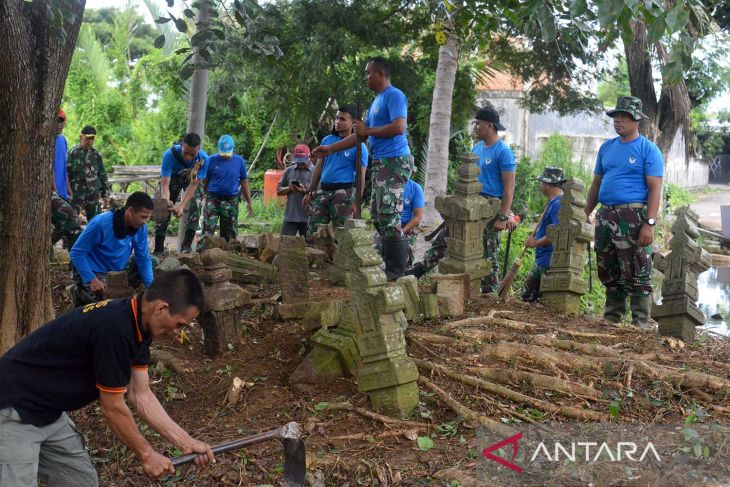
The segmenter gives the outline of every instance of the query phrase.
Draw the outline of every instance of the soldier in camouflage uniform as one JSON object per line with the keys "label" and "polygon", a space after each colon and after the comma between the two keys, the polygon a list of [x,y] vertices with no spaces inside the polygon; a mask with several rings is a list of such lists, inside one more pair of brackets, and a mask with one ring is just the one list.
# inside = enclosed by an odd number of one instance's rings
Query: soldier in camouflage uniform
{"label": "soldier in camouflage uniform", "polygon": [[622,321],[626,313],[627,299],[631,297],[632,324],[642,327],[646,325],[650,313],[652,286],[651,281],[652,259],[651,245],[654,237],[654,227],[659,209],[663,172],[663,158],[657,146],[639,133],[639,122],[647,117],[642,112],[641,100],[634,97],[619,97],[616,108],[605,113],[614,120],[614,128],[618,136],[605,142],[598,151],[593,181],[589,190],[585,210],[589,223],[593,211],[599,201],[602,205],[596,214],[595,245],[599,278],[606,288],[605,319],[612,322]]}
{"label": "soldier in camouflage uniform", "polygon": [[481,195],[486,198],[499,200],[501,205],[500,213],[486,225],[483,235],[484,258],[491,261],[493,273],[481,280],[482,292],[496,292],[497,288],[499,271],[498,257],[502,231],[506,229],[512,231],[517,224],[510,209],[515,187],[515,158],[509,146],[500,139],[498,131],[507,130],[500,122],[499,115],[493,107],[487,107],[479,110],[476,115],[474,123],[475,134],[479,142],[471,149],[479,158],[476,164],[480,169],[479,180],[482,184]]}
{"label": "soldier in camouflage uniform", "polygon": [[64,238],[64,247],[70,250],[81,232],[81,223],[76,212],[67,201],[62,198],[57,192],[53,191],[51,201],[52,219],[52,247],[59,239]]}
{"label": "soldier in camouflage uniform", "polygon": [[[376,57],[368,60],[365,71],[367,86],[378,94],[371,105],[365,122],[355,121],[355,131],[360,138],[368,139],[370,149],[373,155],[372,172],[371,216],[377,230],[383,238],[385,269],[388,280],[393,280],[404,275],[407,256],[407,243],[404,239],[401,222],[401,215],[403,208],[403,191],[411,172],[412,163],[407,138],[407,99],[403,92],[391,85],[389,63],[383,57]],[[354,134],[337,143],[318,147],[313,153],[317,156],[325,156],[357,145]]]}
{"label": "soldier in camouflage uniform", "polygon": [[[309,222],[307,228],[307,238],[311,240],[319,225],[332,223],[335,228],[344,227],[345,222],[352,217],[354,211],[359,218],[359,208],[361,203],[368,160],[368,152],[365,144],[361,142],[361,159],[358,166],[356,160],[356,148],[351,148],[318,158],[308,189],[303,201],[304,206],[309,205],[311,201]],[[335,144],[351,135],[356,114],[356,108],[350,104],[337,109],[333,133],[325,137],[322,141],[323,145]],[[356,195],[356,177],[359,182],[360,195]]]}
{"label": "soldier in camouflage uniform", "polygon": [[[201,148],[200,136],[194,133],[189,133],[184,136],[182,143],[173,145],[163,153],[160,177],[160,196],[175,205],[173,211],[178,218],[182,216],[186,207],[189,213],[187,221],[180,223],[185,225],[185,231],[181,248],[182,252],[191,252],[192,244],[199,226],[200,210],[199,202],[203,196],[203,189],[199,182],[207,177],[208,162],[208,155]],[[156,222],[155,231],[155,242],[154,253],[160,256],[164,251],[164,244],[170,218],[160,222]],[[175,203],[182,192],[182,198],[180,203]]]}
{"label": "soldier in camouflage uniform", "polygon": [[436,233],[426,237],[426,241],[432,238],[432,243],[428,249],[424,254],[422,261],[418,262],[406,271],[406,275],[414,275],[419,278],[426,274],[437,266],[439,262],[447,256],[447,240],[449,235],[448,228],[445,224],[437,229]]}
{"label": "soldier in camouflage uniform", "polygon": [[246,160],[241,156],[234,153],[235,142],[230,135],[223,135],[218,141],[218,153],[209,157],[206,184],[207,193],[203,224],[203,238],[199,246],[204,249],[206,239],[213,236],[218,220],[220,220],[220,236],[227,241],[236,239],[239,205],[239,193],[242,193],[247,202],[249,218],[253,216],[253,210],[246,168]]}
{"label": "soldier in camouflage uniform", "polygon": [[107,201],[110,191],[106,173],[100,153],[93,148],[97,130],[91,126],[86,126],[81,130],[80,141],[69,153],[67,163],[67,174],[71,190],[71,202],[77,212],[85,211],[87,221],[91,220],[94,216],[101,212],[100,197]]}

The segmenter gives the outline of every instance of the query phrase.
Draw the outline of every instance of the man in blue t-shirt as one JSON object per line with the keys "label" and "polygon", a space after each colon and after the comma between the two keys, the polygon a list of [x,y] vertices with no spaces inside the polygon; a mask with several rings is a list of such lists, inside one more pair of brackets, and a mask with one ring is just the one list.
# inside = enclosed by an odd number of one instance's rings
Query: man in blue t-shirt
{"label": "man in blue t-shirt", "polygon": [[404,200],[401,222],[404,234],[408,243],[407,268],[413,264],[413,252],[417,236],[415,230],[419,224],[424,214],[425,200],[424,192],[421,186],[412,179],[409,179],[404,188],[403,200]]}
{"label": "man in blue t-shirt", "polygon": [[56,137],[52,185],[51,210],[52,235],[51,239],[52,247],[59,239],[63,238],[65,248],[70,250],[81,231],[81,222],[76,211],[68,201],[70,188],[66,171],[68,145],[66,139],[62,132],[66,123],[66,115],[63,110],[58,110],[57,114],[58,132]]}
{"label": "man in blue t-shirt", "polygon": [[[404,187],[410,175],[412,165],[407,137],[407,124],[408,106],[407,99],[402,91],[391,85],[389,64],[383,57],[375,57],[368,60],[365,70],[365,76],[368,87],[377,94],[369,109],[365,122],[355,120],[355,132],[360,138],[368,140],[373,159],[372,170],[371,217],[377,231],[383,238],[383,250],[387,280],[394,280],[404,275],[408,248],[401,223]],[[314,149],[314,155],[318,157],[326,156],[355,146],[357,142],[354,134],[332,145],[322,145]]]}
{"label": "man in blue t-shirt", "polygon": [[[171,460],[156,450],[139,430],[129,406],[133,407],[141,420],[185,454],[196,453],[195,463],[201,465],[216,461],[209,445],[194,438],[170,418],[151,389],[148,368],[150,361],[150,345],[153,339],[174,333],[197,317],[206,308],[202,283],[192,271],[185,269],[162,273],[147,290],[130,298],[104,301],[73,310],[43,325],[0,357],[0,484],[4,487],[37,486],[39,476],[50,486],[71,486],[98,487],[98,476],[84,439],[67,413],[95,403],[112,430],[138,459],[146,476],[153,478],[176,473]],[[105,215],[92,219],[91,226]]]}
{"label": "man in blue t-shirt", "polygon": [[[160,177],[160,197],[168,201],[177,217],[181,217],[187,207],[189,214],[187,222],[180,222],[185,224],[185,232],[181,248],[181,252],[191,252],[192,244],[199,224],[200,210],[197,200],[202,199],[202,187],[199,187],[199,181],[206,178],[208,156],[201,148],[201,140],[199,134],[189,133],[184,136],[181,144],[174,144],[163,153]],[[165,238],[170,219],[169,217],[155,224],[155,244],[154,253],[158,255],[163,253]],[[180,203],[175,204],[181,192],[183,193]]]}
{"label": "man in blue t-shirt", "polygon": [[[357,151],[355,147],[337,152],[327,156],[318,158],[309,186],[303,200],[304,207],[311,203],[311,211],[307,228],[307,238],[311,240],[319,225],[331,223],[336,228],[342,228],[347,220],[354,216],[358,219],[364,185],[366,168],[368,164],[368,152],[365,144],[361,143],[360,163],[356,164]],[[323,138],[322,145],[334,144],[350,136],[353,132],[354,121],[357,117],[357,108],[353,105],[346,105],[339,108],[336,115],[333,133]],[[356,188],[360,193],[356,195]]]}
{"label": "man in blue t-shirt", "polygon": [[477,112],[474,123],[475,134],[479,142],[471,149],[479,158],[476,164],[480,169],[480,174],[478,178],[482,185],[481,195],[488,199],[496,199],[500,201],[500,212],[496,217],[487,223],[483,234],[484,258],[491,261],[493,273],[481,280],[482,293],[495,292],[497,288],[499,271],[498,257],[502,231],[506,229],[512,231],[516,225],[511,209],[511,205],[514,194],[515,182],[515,158],[510,147],[500,139],[498,132],[507,130],[500,122],[499,114],[493,107],[484,107]]}
{"label": "man in blue t-shirt", "polygon": [[[145,192],[134,192],[127,200],[123,208],[103,213],[92,219],[77,240],[70,252],[75,283],[71,292],[75,307],[101,300],[106,290],[106,275],[113,271],[121,271],[128,267],[131,281],[137,272],[140,276],[141,284],[148,288],[153,279],[152,260],[149,252],[147,234],[147,223],[151,216],[154,205],[152,199]],[[132,251],[134,251],[134,265],[128,266]],[[132,287],[137,287],[138,282],[131,282]]]}
{"label": "man in blue t-shirt", "polygon": [[59,109],[57,113],[57,132],[55,144],[54,167],[53,165],[54,176],[52,183],[53,191],[57,192],[64,200],[69,200],[70,185],[67,176],[67,169],[68,145],[67,140],[62,133],[67,120],[65,112]]}
{"label": "man in blue t-shirt", "polygon": [[540,190],[548,199],[547,208],[534,236],[530,236],[525,242],[525,246],[529,248],[535,248],[535,265],[526,278],[522,291],[522,300],[528,302],[537,302],[541,296],[540,289],[541,278],[549,269],[553,248],[551,239],[547,235],[547,229],[549,225],[559,225],[559,213],[563,191],[562,186],[566,180],[563,169],[552,167],[545,167],[542,175],[536,178],[540,183]]}
{"label": "man in blue t-shirt", "polygon": [[248,218],[253,216],[253,210],[246,167],[246,159],[234,153],[235,142],[230,135],[223,135],[218,142],[218,153],[213,155],[208,159],[206,204],[204,212],[203,229],[203,240],[200,247],[204,249],[204,241],[214,235],[216,225],[220,218],[220,236],[227,241],[236,239],[237,229],[238,205],[241,192],[246,201]]}
{"label": "man in blue t-shirt", "polygon": [[647,117],[642,112],[642,101],[635,97],[619,97],[616,108],[605,113],[614,120],[614,128],[618,136],[603,143],[599,150],[592,183],[588,193],[585,211],[589,223],[591,214],[599,201],[602,205],[596,216],[595,243],[599,278],[606,288],[605,319],[612,322],[620,322],[626,313],[627,297],[631,296],[632,324],[642,327],[646,326],[650,311],[652,287],[651,281],[652,261],[651,245],[654,238],[654,228],[659,209],[663,174],[663,157],[657,146],[639,133],[639,122]]}

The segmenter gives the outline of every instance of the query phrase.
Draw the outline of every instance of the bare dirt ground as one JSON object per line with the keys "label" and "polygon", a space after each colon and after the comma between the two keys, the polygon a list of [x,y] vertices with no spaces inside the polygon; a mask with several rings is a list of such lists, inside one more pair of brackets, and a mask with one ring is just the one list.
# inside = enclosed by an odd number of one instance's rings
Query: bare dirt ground
{"label": "bare dirt ground", "polygon": [[[231,351],[213,360],[203,354],[201,328],[192,324],[187,331],[190,341],[184,345],[171,338],[154,346],[173,355],[179,372],[152,370],[153,389],[171,416],[193,435],[213,445],[276,427],[290,421],[299,421],[307,432],[308,486],[472,485],[480,450],[475,426],[491,422],[504,424],[593,421],[635,423],[681,424],[685,421],[730,423],[730,400],[728,396],[730,347],[726,340],[710,336],[685,344],[630,327],[610,327],[587,317],[562,317],[538,305],[531,306],[512,301],[503,304],[483,295],[468,302],[467,317],[485,316],[492,310],[509,311],[490,324],[467,323],[449,330],[441,328],[452,319],[413,324],[408,331],[408,353],[419,361],[421,375],[466,409],[458,416],[426,382],[420,384],[420,404],[409,423],[383,423],[345,407],[369,408],[367,396],[358,392],[355,378],[345,378],[298,393],[289,387],[288,378],[307,352],[308,333],[297,323],[274,320],[271,305],[249,309],[241,323],[245,339]],[[216,466],[180,468],[174,477],[155,482],[145,477],[136,458],[117,440],[95,404],[72,414],[80,430],[85,434],[104,486],[175,485],[179,486],[278,485],[283,468],[282,446],[276,441],[220,455]],[[245,380],[245,390],[235,407],[220,405],[235,376]],[[63,296],[66,271],[56,267],[54,297],[59,311],[69,307]],[[144,434],[159,451],[175,454],[173,447],[144,425]],[[274,286],[247,286],[252,295],[266,298],[278,292]],[[489,391],[457,380],[464,376],[485,380]],[[420,447],[416,437],[431,437],[433,448]],[[329,293],[325,283],[315,285],[316,293]],[[430,364],[445,366],[449,369],[428,370]]]}

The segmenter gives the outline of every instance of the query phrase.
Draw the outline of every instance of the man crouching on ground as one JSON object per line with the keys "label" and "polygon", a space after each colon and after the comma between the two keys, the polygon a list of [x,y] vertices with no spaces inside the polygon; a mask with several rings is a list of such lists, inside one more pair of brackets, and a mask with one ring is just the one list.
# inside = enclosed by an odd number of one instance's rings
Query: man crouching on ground
{"label": "man crouching on ground", "polygon": [[170,459],[155,451],[138,429],[124,397],[125,393],[141,419],[184,453],[201,453],[194,461],[199,465],[216,461],[209,445],[193,438],[169,417],[149,386],[148,368],[152,338],[175,332],[198,316],[204,309],[203,287],[195,274],[187,269],[161,273],[145,292],[126,299],[108,300],[77,308],[43,326],[22,340],[0,358],[0,484],[4,487],[38,486],[38,475],[51,487],[98,486],[97,474],[83,438],[65,412],[79,409],[98,399],[104,416],[118,436],[139,458],[146,476],[156,478],[175,471]]}

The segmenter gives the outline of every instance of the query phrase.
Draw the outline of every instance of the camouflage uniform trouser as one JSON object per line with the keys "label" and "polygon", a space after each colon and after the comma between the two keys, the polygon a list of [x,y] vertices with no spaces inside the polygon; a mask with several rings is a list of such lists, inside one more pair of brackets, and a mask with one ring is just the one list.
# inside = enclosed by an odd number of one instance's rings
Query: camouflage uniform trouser
{"label": "camouflage uniform trouser", "polygon": [[528,274],[523,285],[521,296],[521,299],[526,302],[538,302],[541,295],[540,291],[541,277],[548,272],[548,268],[536,265],[532,269]]}
{"label": "camouflage uniform trouser", "polygon": [[52,246],[61,238],[67,239],[65,243],[68,249],[72,247],[81,232],[80,222],[77,214],[73,207],[56,192],[52,192],[51,202]]}
{"label": "camouflage uniform trouser", "polygon": [[[189,202],[187,208],[189,213],[189,217],[186,223],[186,231],[196,232],[199,228],[200,210],[200,206],[199,202],[202,198],[202,186],[200,183],[195,193]],[[187,188],[189,181],[183,177],[171,177],[169,189],[170,199],[173,203],[177,202],[179,196]],[[165,221],[155,223],[155,237],[164,237],[166,235],[170,220],[170,215]]]}
{"label": "camouflage uniform trouser", "polygon": [[[239,208],[239,200],[236,196],[229,199],[224,199],[208,194],[206,200],[203,223],[203,241],[207,238],[213,237],[218,220],[220,219],[220,236],[227,241],[236,239],[237,231],[237,220]],[[204,248],[202,241],[199,248]]]}
{"label": "camouflage uniform trouser", "polygon": [[611,210],[607,208],[600,208],[596,215],[595,242],[598,276],[608,293],[636,296],[646,296],[652,293],[651,275],[652,269],[652,258],[650,245],[642,247],[638,245],[639,234],[644,222],[643,215],[645,210],[641,208],[623,208]]}
{"label": "camouflage uniform trouser", "polygon": [[482,292],[486,293],[491,292],[496,292],[499,281],[499,251],[501,239],[501,232],[495,231],[493,227],[497,219],[496,217],[489,221],[485,227],[483,234],[483,257],[491,262],[493,273],[489,276],[482,278],[481,283]]}
{"label": "camouflage uniform trouser", "polygon": [[447,256],[447,239],[449,235],[448,227],[444,226],[433,239],[431,245],[424,255],[422,262],[426,273],[436,267],[441,260]]}
{"label": "camouflage uniform trouser", "polygon": [[90,193],[84,193],[77,190],[73,193],[73,197],[71,203],[76,212],[79,213],[83,210],[85,213],[87,221],[90,221],[95,216],[101,212],[101,206],[99,202],[100,195],[96,192]]}
{"label": "camouflage uniform trouser", "polygon": [[371,201],[371,216],[378,233],[384,237],[398,237],[403,235],[401,221],[401,217],[403,209],[403,198],[404,188],[410,176],[412,163],[409,155],[390,158],[383,158],[373,161],[373,171]]}
{"label": "camouflage uniform trouser", "polygon": [[355,198],[355,187],[332,190],[327,190],[321,189],[317,191],[310,207],[310,215],[308,224],[307,237],[308,240],[312,238],[317,229],[318,225],[332,223],[334,228],[343,227],[346,221],[352,218],[352,208]]}

